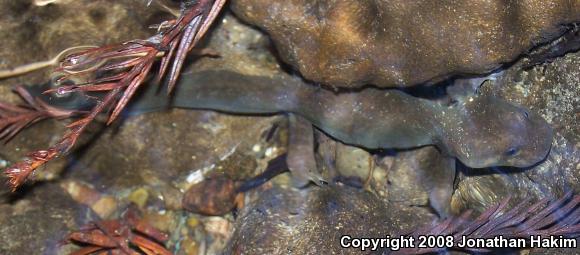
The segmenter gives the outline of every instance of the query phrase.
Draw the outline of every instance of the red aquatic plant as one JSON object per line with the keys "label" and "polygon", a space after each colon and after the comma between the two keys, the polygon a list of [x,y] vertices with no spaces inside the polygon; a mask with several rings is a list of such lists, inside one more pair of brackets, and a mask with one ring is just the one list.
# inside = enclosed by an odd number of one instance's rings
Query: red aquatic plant
{"label": "red aquatic plant", "polygon": [[528,207],[530,200],[525,200],[509,210],[506,209],[510,199],[505,199],[500,203],[489,208],[472,221],[471,216],[473,211],[469,210],[457,217],[448,218],[442,222],[430,225],[412,232],[409,236],[414,236],[416,241],[419,235],[452,236],[454,241],[452,247],[410,248],[401,249],[390,254],[422,254],[442,251],[449,248],[454,249],[460,249],[470,252],[490,252],[491,250],[484,248],[458,248],[457,245],[461,237],[489,239],[500,236],[507,239],[514,238],[521,238],[529,240],[531,236],[540,236],[544,238],[551,236],[564,236],[575,238],[580,235],[580,195],[573,195],[569,193],[554,202],[547,198],[541,200]]}
{"label": "red aquatic plant", "polygon": [[107,254],[124,254],[128,255],[135,254],[142,254],[137,251],[150,255],[168,255],[173,254],[161,244],[168,240],[168,235],[160,231],[138,217],[134,209],[130,207],[123,215],[122,219],[96,221],[83,226],[80,230],[69,234],[66,241],[76,243],[84,246],[70,255]]}
{"label": "red aquatic plant", "polygon": [[[135,40],[116,45],[94,48],[69,55],[62,61],[57,71],[63,74],[56,82],[73,77],[91,77],[85,83],[59,87],[55,90],[48,91],[63,94],[79,91],[89,92],[96,91],[105,92],[104,96],[98,100],[93,108],[78,120],[68,125],[68,129],[60,141],[47,149],[31,152],[27,158],[8,167],[5,171],[9,178],[9,184],[13,190],[22,185],[33,171],[47,162],[66,153],[75,145],[77,140],[89,124],[100,114],[106,111],[110,111],[108,124],[115,120],[147,77],[156,59],[161,56],[160,68],[156,78],[160,82],[167,73],[169,92],[175,86],[186,56],[206,33],[225,3],[225,0],[200,0],[193,3],[185,4],[178,19],[163,22],[159,27],[159,33],[145,40]],[[11,136],[18,130],[24,121],[20,121],[7,135]],[[42,119],[31,114],[29,118],[35,117],[29,121],[23,126]],[[6,109],[16,110],[7,105]]]}
{"label": "red aquatic plant", "polygon": [[49,105],[43,101],[30,95],[28,91],[19,85],[14,90],[24,102],[22,105],[16,105],[0,102],[0,140],[3,140],[7,142],[23,129],[30,125],[42,120],[51,118],[58,119],[68,118],[80,113],[80,111],[68,110],[58,108]]}
{"label": "red aquatic plant", "polygon": [[[32,97],[27,90],[19,86],[14,90],[23,100],[25,104],[19,105],[14,105],[0,102],[0,140],[8,141],[24,128],[39,121],[50,118],[55,119],[61,119],[73,117],[83,112],[78,111],[62,109],[48,105],[43,101],[37,98]],[[9,183],[13,190],[29,176],[33,170],[45,162],[44,159],[52,156],[56,153],[53,149],[36,151],[30,154],[27,159],[14,165],[13,167],[9,168],[5,171],[9,178]]]}

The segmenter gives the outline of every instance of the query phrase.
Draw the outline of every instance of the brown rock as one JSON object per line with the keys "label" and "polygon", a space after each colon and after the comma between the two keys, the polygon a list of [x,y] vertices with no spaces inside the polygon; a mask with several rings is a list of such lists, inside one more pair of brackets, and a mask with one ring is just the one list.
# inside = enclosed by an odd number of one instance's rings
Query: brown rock
{"label": "brown rock", "polygon": [[382,87],[409,86],[428,81],[434,82],[456,74],[479,74],[489,72],[504,63],[512,61],[535,45],[552,39],[562,31],[560,25],[580,21],[580,1],[548,0],[504,1],[500,0],[486,1],[428,1],[342,0],[338,1],[322,0],[275,0],[271,1],[253,0],[235,0],[231,5],[235,13],[244,20],[261,28],[270,34],[282,58],[308,79],[332,85],[353,87],[370,83]]}
{"label": "brown rock", "polygon": [[192,212],[207,215],[222,215],[227,213],[235,207],[235,198],[236,194],[234,181],[230,179],[222,177],[217,177],[212,179],[208,179],[194,185],[185,193],[182,204],[185,209]]}
{"label": "brown rock", "polygon": [[349,235],[355,237],[382,237],[395,234],[410,229],[413,225],[418,223],[417,219],[428,222],[430,218],[420,214],[411,214],[392,204],[381,201],[379,197],[369,192],[342,185],[326,185],[324,186],[312,186],[302,189],[276,187],[260,194],[259,198],[244,208],[237,219],[234,233],[224,254],[374,254],[382,254],[383,251],[366,251],[361,253],[361,249],[345,248],[340,247],[340,238],[344,235]]}

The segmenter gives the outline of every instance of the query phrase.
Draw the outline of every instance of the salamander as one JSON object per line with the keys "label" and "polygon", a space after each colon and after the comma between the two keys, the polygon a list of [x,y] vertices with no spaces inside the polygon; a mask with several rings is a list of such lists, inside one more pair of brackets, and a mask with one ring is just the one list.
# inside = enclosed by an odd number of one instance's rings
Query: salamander
{"label": "salamander", "polygon": [[545,158],[551,148],[552,127],[539,115],[495,97],[476,94],[462,99],[451,105],[445,105],[426,99],[415,97],[396,89],[383,89],[372,87],[349,91],[335,91],[309,83],[298,77],[285,73],[268,76],[254,76],[223,70],[184,72],[172,97],[168,97],[155,86],[148,86],[128,109],[132,112],[145,112],[174,107],[192,109],[205,109],[237,114],[264,115],[292,113],[306,120],[330,136],[344,143],[368,149],[379,149],[383,148],[404,149],[434,145],[447,155],[455,157],[469,167],[478,168],[497,166],[530,167]]}

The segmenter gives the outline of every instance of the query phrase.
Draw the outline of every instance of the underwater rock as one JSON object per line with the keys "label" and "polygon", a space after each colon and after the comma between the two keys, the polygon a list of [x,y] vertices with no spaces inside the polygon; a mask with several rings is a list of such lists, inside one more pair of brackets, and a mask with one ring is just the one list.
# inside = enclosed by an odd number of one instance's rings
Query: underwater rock
{"label": "underwater rock", "polygon": [[501,1],[427,1],[343,0],[339,1],[321,0],[268,1],[256,0],[234,0],[230,5],[238,17],[266,31],[272,38],[282,59],[297,69],[308,79],[334,86],[354,87],[371,83],[382,87],[409,86],[429,81],[435,82],[457,74],[480,74],[488,72],[514,60],[534,46],[552,39],[564,31],[561,25],[580,21],[580,1],[552,0]]}
{"label": "underwater rock", "polygon": [[374,164],[374,157],[367,151],[363,149],[356,147],[343,144],[338,142],[337,144],[335,153],[336,157],[336,169],[340,175],[349,178],[354,178],[359,179],[363,184],[370,179],[373,172]]}
{"label": "underwater rock", "polygon": [[[87,0],[79,0],[41,6],[35,6],[32,0],[19,0],[17,1],[0,1],[0,38],[2,38],[2,47],[0,51],[0,69],[3,70],[50,59],[66,48],[83,45],[107,44],[119,41],[142,37],[148,34],[150,22],[156,22],[168,15],[157,8],[147,8],[145,3],[137,4],[132,0],[107,1],[103,2]],[[26,130],[8,144],[4,145],[1,152],[4,159],[13,162],[20,160],[24,152],[36,150],[41,146],[54,143],[57,138],[64,130],[63,126],[52,122],[45,122],[35,130]],[[0,93],[2,101],[15,102],[20,99],[10,91],[12,86],[25,84],[44,83],[50,80],[50,74],[54,68],[49,67],[23,76],[0,80]],[[37,179],[54,179],[66,163],[65,160],[59,160],[46,166],[46,170],[38,173]],[[40,130],[52,132],[37,132]]]}
{"label": "underwater rock", "polygon": [[[64,49],[84,45],[99,45],[146,37],[150,31],[149,26],[172,16],[168,12],[155,5],[148,7],[145,2],[139,3],[133,0],[120,0],[103,2],[88,0],[79,0],[54,3],[40,6],[35,4],[33,0],[20,0],[16,1],[0,1],[0,35],[3,45],[0,55],[0,69],[11,68],[25,64],[51,59]],[[37,72],[13,84],[46,82],[53,68],[45,68],[44,70]]]}
{"label": "underwater rock", "polygon": [[74,201],[56,184],[48,183],[40,185],[35,185],[33,189],[26,190],[25,194],[9,194],[1,191],[0,204],[0,254],[68,254],[72,247],[68,246],[62,246],[62,242],[69,230],[78,228],[87,221],[99,218],[86,207]]}
{"label": "underwater rock", "polygon": [[149,197],[149,192],[147,189],[143,188],[137,188],[137,189],[133,191],[128,195],[127,200],[132,203],[136,205],[140,209],[142,209],[146,204]]}
{"label": "underwater rock", "polygon": [[194,185],[189,189],[185,193],[182,204],[185,209],[191,212],[207,215],[222,215],[228,213],[235,207],[236,187],[235,182],[228,178],[220,177],[208,179]]}
{"label": "underwater rock", "polygon": [[60,185],[63,191],[67,192],[77,203],[82,204],[88,206],[101,218],[107,218],[117,211],[118,207],[118,201],[112,196],[99,192],[89,185],[81,182],[71,181],[63,181]]}
{"label": "underwater rock", "polygon": [[[0,69],[12,68],[22,65],[50,59],[66,48],[84,45],[91,45],[108,44],[120,41],[146,37],[151,31],[149,26],[171,16],[165,11],[153,6],[148,8],[146,3],[137,3],[133,0],[103,1],[79,0],[53,3],[37,7],[32,0],[20,0],[18,1],[0,1],[0,34],[3,46],[0,52]],[[64,131],[63,125],[48,121],[36,130],[26,130],[8,144],[3,147],[2,154],[8,160],[14,162],[22,158],[23,152],[36,150],[48,144],[53,144]],[[13,93],[9,92],[13,85],[19,85],[37,83],[46,83],[50,78],[53,67],[49,67],[20,77],[0,80],[0,94],[3,100],[11,101],[16,99]],[[37,172],[41,175],[45,173],[50,176],[40,176],[40,179],[53,179],[70,163],[63,160],[59,160],[46,166],[46,170]]]}
{"label": "underwater rock", "polygon": [[207,237],[206,238],[213,241],[206,248],[205,252],[200,252],[200,254],[223,254],[224,249],[227,245],[227,241],[231,238],[233,232],[234,226],[232,221],[221,217],[217,217],[208,217],[203,220],[203,224],[204,228],[207,233]]}
{"label": "underwater rock", "polygon": [[231,241],[225,254],[356,254],[361,251],[354,249],[346,250],[340,247],[340,236],[347,235],[361,237],[382,237],[401,228],[400,223],[392,218],[398,217],[376,196],[371,193],[346,186],[314,186],[303,190],[275,188],[262,193],[259,199],[246,207],[236,222],[236,227]]}
{"label": "underwater rock", "polygon": [[431,206],[442,218],[450,215],[451,209],[450,205],[453,192],[453,185],[455,177],[455,159],[446,157],[442,154],[433,146],[429,146],[418,149],[407,151],[403,151],[396,154],[388,170],[387,179],[388,177],[388,191],[387,200],[393,203],[397,202],[409,206],[420,206],[424,207]]}
{"label": "underwater rock", "polygon": [[408,150],[397,151],[393,150],[372,153],[362,149],[340,143],[319,132],[318,137],[318,164],[332,180],[354,187],[363,188],[376,194],[388,203],[404,208],[410,214],[431,216],[437,214],[442,217],[450,215],[450,203],[455,176],[455,159],[444,155],[433,146],[429,146]]}
{"label": "underwater rock", "polygon": [[536,201],[544,196],[538,186],[534,183],[524,174],[516,174],[508,172],[499,173],[491,169],[463,169],[463,171],[458,171],[459,181],[452,198],[451,205],[451,211],[456,215],[468,209],[478,212],[482,212],[501,201],[509,196],[511,198],[509,202],[509,207],[513,207],[526,199],[532,199],[532,201]]}

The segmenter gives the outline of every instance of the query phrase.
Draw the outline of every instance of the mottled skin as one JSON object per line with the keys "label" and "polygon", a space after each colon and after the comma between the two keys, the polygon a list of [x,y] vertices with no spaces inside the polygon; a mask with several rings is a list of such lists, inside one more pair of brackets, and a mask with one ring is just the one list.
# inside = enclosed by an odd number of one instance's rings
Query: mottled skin
{"label": "mottled skin", "polygon": [[293,113],[309,121],[314,125],[336,139],[348,144],[371,149],[386,148],[406,149],[433,144],[449,155],[456,157],[467,166],[475,168],[494,166],[504,166],[527,167],[535,164],[544,159],[551,147],[552,129],[540,116],[494,97],[473,96],[450,106],[444,106],[428,100],[416,98],[397,90],[385,90],[369,88],[354,92],[344,92],[338,93],[311,85],[296,77],[284,74],[270,77],[249,76],[227,71],[206,71],[194,73],[189,73],[182,76],[173,100],[169,102],[164,96],[153,95],[155,88],[145,92],[143,96],[147,100],[138,100],[132,109],[147,111],[169,106],[185,108],[206,109],[242,114],[262,114]]}
{"label": "mottled skin", "polygon": [[172,107],[216,110],[230,113],[256,115],[265,114],[292,113],[308,121],[329,135],[344,143],[370,149],[389,148],[400,149],[413,148],[428,145],[435,145],[443,152],[458,159],[466,165],[473,168],[500,166],[529,167],[544,159],[551,147],[552,129],[540,116],[494,97],[474,96],[460,100],[454,105],[446,106],[424,99],[416,98],[398,90],[389,90],[370,88],[349,92],[335,92],[306,83],[300,78],[285,74],[266,76],[251,76],[228,71],[204,71],[183,74],[172,99],[168,100],[163,91],[158,92],[156,86],[149,86],[130,107],[130,112],[146,112]]}

